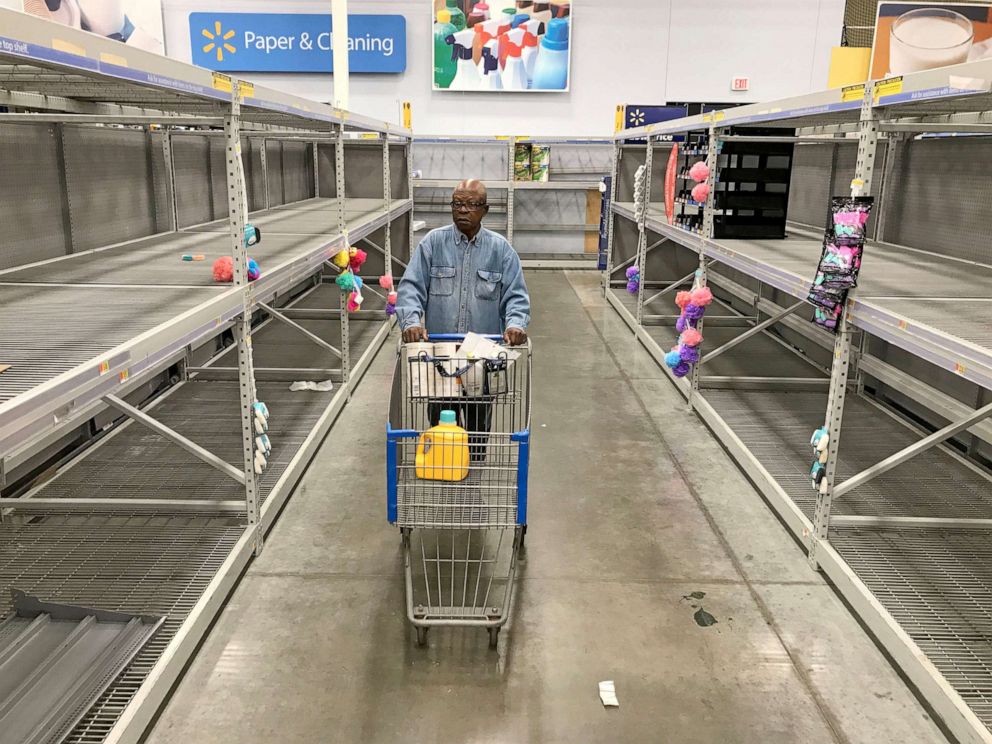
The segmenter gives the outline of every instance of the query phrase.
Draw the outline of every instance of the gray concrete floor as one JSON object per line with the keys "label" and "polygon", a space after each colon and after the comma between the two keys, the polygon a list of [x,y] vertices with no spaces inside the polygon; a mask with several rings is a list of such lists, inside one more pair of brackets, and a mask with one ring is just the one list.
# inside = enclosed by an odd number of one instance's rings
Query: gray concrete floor
{"label": "gray concrete floor", "polygon": [[[149,737],[150,743],[369,742],[461,743],[630,742],[771,744],[944,742],[938,728],[830,587],[808,566],[801,550],[702,424],[686,412],[683,400],[602,298],[595,273],[530,273],[535,353],[530,528],[514,613],[494,652],[482,630],[433,630],[428,648],[418,648],[405,619],[400,540],[385,520],[384,425],[392,345],[387,344],[324,444],[268,539],[264,551],[246,573]],[[621,707],[605,710],[598,699],[598,682],[614,679]],[[718,621],[702,628],[693,617],[700,606]]]}

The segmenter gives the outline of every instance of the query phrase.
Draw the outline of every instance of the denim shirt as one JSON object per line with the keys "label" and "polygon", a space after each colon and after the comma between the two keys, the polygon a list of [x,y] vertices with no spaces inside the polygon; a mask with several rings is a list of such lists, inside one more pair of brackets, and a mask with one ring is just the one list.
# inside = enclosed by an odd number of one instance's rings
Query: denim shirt
{"label": "denim shirt", "polygon": [[430,232],[417,247],[399,286],[396,308],[401,328],[424,326],[429,334],[458,333],[502,334],[506,328],[513,327],[525,330],[530,322],[530,302],[518,254],[502,236],[483,228],[471,241],[452,224]]}

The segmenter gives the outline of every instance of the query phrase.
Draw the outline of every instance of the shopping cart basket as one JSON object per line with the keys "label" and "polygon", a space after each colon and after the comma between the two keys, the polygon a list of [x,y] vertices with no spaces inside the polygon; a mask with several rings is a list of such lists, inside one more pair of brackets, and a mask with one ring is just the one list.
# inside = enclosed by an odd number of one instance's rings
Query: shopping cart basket
{"label": "shopping cart basket", "polygon": [[[387,504],[389,521],[400,528],[404,554],[407,616],[417,633],[418,644],[425,645],[429,628],[439,626],[476,626],[488,629],[490,646],[496,648],[500,630],[508,619],[519,552],[523,549],[526,525],[529,448],[531,345],[502,349],[493,359],[479,360],[457,355],[464,335],[435,335],[429,344],[400,345],[393,377],[387,433]],[[416,453],[423,433],[438,423],[441,410],[455,410],[459,425],[467,431],[470,459],[467,477],[458,482],[417,478]]]}

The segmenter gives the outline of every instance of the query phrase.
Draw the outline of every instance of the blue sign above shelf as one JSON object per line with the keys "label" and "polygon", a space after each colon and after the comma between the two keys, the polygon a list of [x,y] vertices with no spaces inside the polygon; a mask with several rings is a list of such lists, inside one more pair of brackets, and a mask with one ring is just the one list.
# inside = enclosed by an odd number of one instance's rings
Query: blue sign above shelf
{"label": "blue sign above shelf", "polygon": [[[192,63],[209,69],[228,72],[283,72],[326,73],[333,72],[332,17],[328,14],[240,13],[213,13],[193,12],[189,17]],[[406,18],[401,15],[348,15],[349,67],[351,73],[403,73],[406,66]]]}

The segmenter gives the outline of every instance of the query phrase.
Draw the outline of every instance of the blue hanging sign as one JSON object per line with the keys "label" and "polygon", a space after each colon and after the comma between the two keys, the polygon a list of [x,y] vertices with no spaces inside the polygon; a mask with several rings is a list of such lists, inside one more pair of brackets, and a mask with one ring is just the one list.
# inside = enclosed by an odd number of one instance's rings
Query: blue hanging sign
{"label": "blue hanging sign", "polygon": [[[240,13],[215,13],[193,12],[189,17],[192,63],[209,69],[228,72],[284,72],[333,73],[332,35],[332,17],[328,14]],[[349,68],[351,73],[403,73],[406,66],[406,18],[401,15],[348,15]]]}

